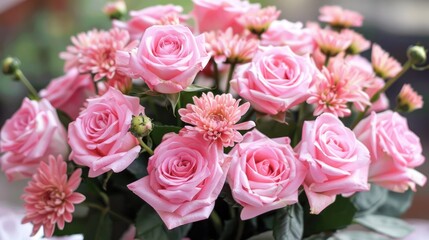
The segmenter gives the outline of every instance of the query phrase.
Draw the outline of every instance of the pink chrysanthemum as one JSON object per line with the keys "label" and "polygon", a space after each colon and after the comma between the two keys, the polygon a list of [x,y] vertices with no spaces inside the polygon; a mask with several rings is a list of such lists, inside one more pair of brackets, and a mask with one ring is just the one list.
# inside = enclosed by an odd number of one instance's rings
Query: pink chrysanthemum
{"label": "pink chrysanthemum", "polygon": [[342,7],[336,6],[324,6],[319,9],[320,14],[319,19],[320,21],[329,23],[331,26],[336,27],[346,28],[351,27],[358,27],[362,26],[363,20],[363,16],[357,12],[341,8]]}
{"label": "pink chrysanthemum", "polygon": [[235,142],[241,142],[243,137],[237,130],[247,130],[255,126],[254,121],[249,121],[238,124],[236,124],[247,111],[250,107],[250,103],[245,103],[240,106],[239,105],[240,100],[235,100],[231,94],[213,95],[212,91],[206,94],[205,93],[199,98],[193,96],[194,105],[188,104],[185,108],[179,109],[182,121],[195,126],[185,126],[185,128],[192,133],[199,133],[203,134],[204,139],[208,141],[221,143],[224,147],[233,146]]}
{"label": "pink chrysanthemum", "polygon": [[368,49],[369,49],[371,43],[367,40],[360,34],[350,29],[345,29],[341,31],[341,35],[345,36],[347,38],[351,39],[351,43],[349,47],[347,48],[346,52],[353,55],[358,54]]}
{"label": "pink chrysanthemum", "polygon": [[71,222],[74,209],[74,204],[79,204],[85,200],[84,195],[74,192],[78,187],[81,181],[81,169],[75,170],[67,181],[67,167],[66,163],[61,156],[55,157],[50,154],[48,163],[41,162],[37,172],[27,186],[22,197],[25,202],[26,215],[22,221],[23,224],[30,222],[33,224],[32,236],[34,236],[43,225],[45,237],[52,237],[56,224],[59,229],[63,229],[65,222]]}
{"label": "pink chrysanthemum", "polygon": [[279,9],[278,11],[275,6],[271,6],[264,8],[260,9],[256,9],[245,14],[238,20],[244,27],[253,33],[259,35],[263,33],[269,28],[270,24],[278,18],[280,14],[280,13]]}
{"label": "pink chrysanthemum", "polygon": [[128,32],[125,30],[114,28],[109,31],[105,31],[93,30],[86,33],[81,33],[76,36],[71,38],[73,45],[67,47],[67,51],[60,53],[60,57],[66,61],[64,69],[67,71],[73,67],[77,67],[81,73],[89,73],[94,74],[94,80],[97,81],[103,78],[112,79],[117,73],[117,69],[115,60],[116,56],[116,51],[120,50],[123,51],[128,51],[137,46],[138,42],[136,41],[131,41]]}
{"label": "pink chrysanthemum", "polygon": [[248,35],[244,34],[240,35],[238,34],[234,34],[232,28],[229,28],[225,31],[221,31],[206,33],[206,50],[218,61],[229,63],[245,63],[251,61],[258,48],[259,42],[258,40]]}
{"label": "pink chrysanthemum", "polygon": [[398,108],[404,111],[409,112],[419,109],[423,107],[423,100],[422,96],[417,93],[411,86],[410,84],[404,84],[398,96],[397,100],[398,104]]}
{"label": "pink chrysanthemum", "polygon": [[402,67],[400,63],[395,59],[392,57],[377,44],[374,43],[372,47],[372,51],[371,60],[374,71],[377,75],[384,79],[393,77],[399,73],[401,71]]}
{"label": "pink chrysanthemum", "polygon": [[330,64],[328,68],[323,67],[322,74],[316,77],[316,83],[311,90],[311,96],[307,99],[307,103],[315,105],[314,115],[317,116],[325,112],[331,113],[339,117],[349,116],[351,112],[347,103],[352,102],[359,111],[363,111],[366,106],[370,105],[370,100],[368,94],[364,91],[372,77],[371,75],[359,69],[358,69],[338,60]]}
{"label": "pink chrysanthemum", "polygon": [[350,45],[352,43],[352,39],[348,36],[343,35],[339,33],[329,29],[315,29],[315,34],[314,38],[322,53],[328,56],[335,56],[341,52],[345,51]]}

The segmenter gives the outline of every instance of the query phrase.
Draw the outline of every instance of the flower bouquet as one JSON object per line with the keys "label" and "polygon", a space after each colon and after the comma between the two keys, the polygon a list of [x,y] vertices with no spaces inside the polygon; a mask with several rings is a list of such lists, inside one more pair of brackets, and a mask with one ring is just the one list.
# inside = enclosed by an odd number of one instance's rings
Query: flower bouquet
{"label": "flower bouquet", "polygon": [[[280,12],[275,6],[267,7],[238,0],[193,0],[193,11],[185,15],[180,5],[158,5],[127,13],[124,1],[110,2],[103,10],[112,20],[112,29],[95,29],[72,36],[70,45],[59,55],[64,62],[64,75],[52,80],[44,90],[36,91],[25,76],[16,58],[5,58],[2,71],[23,83],[29,91],[20,108],[1,128],[1,168],[9,180],[29,179],[22,196],[26,212],[22,222],[33,224],[32,236],[42,230],[46,238],[79,234],[87,239],[375,239],[402,238],[412,231],[409,225],[398,218],[408,207],[417,185],[424,186],[426,177],[414,169],[425,161],[419,137],[411,131],[402,115],[422,107],[422,98],[406,83],[398,95],[396,104],[389,104],[385,93],[408,69],[425,70],[426,50],[421,46],[412,46],[407,50],[408,61],[401,64],[375,43],[371,43],[355,30],[363,24],[363,17],[359,13],[336,6],[325,6],[320,9],[319,22],[302,23],[279,19]],[[361,225],[372,231],[343,230],[352,223]],[[359,55],[371,47],[371,60]]]}

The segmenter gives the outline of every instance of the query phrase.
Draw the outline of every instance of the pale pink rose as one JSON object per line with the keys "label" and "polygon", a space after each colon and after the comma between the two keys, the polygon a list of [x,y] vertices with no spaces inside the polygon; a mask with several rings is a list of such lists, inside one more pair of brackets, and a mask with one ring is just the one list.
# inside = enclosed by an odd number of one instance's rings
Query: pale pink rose
{"label": "pale pink rose", "polygon": [[169,134],[155,150],[154,155],[149,159],[148,168],[148,175],[139,180],[128,185],[128,188],[154,208],[168,228],[172,229],[181,225],[205,219],[209,217],[214,207],[215,202],[224,184],[229,163],[223,160],[222,148],[203,139],[201,135],[195,136],[185,136],[174,134]]}
{"label": "pale pink rose", "polygon": [[140,45],[137,51],[127,52],[117,52],[117,63],[122,67],[123,71],[128,73],[133,77],[141,77],[151,90],[161,93],[171,94],[182,91],[192,84],[197,73],[203,69],[207,64],[210,58],[205,49],[204,35],[194,36],[188,27],[178,25],[159,25],[150,27],[146,30],[141,40]]}
{"label": "pale pink rose", "polygon": [[120,239],[121,240],[134,240],[136,235],[136,229],[135,225],[131,224],[133,225],[130,225],[128,229],[123,234]]}
{"label": "pale pink rose", "polygon": [[423,186],[426,182],[426,177],[422,174],[414,169],[424,163],[425,158],[422,154],[422,148],[419,137],[408,128],[407,120],[397,113],[389,110],[381,113],[372,113],[355,127],[354,131],[359,140],[363,142],[369,150],[371,155],[371,163],[369,171],[369,181],[396,192],[403,192],[410,188],[414,191],[416,190],[416,185]]}
{"label": "pale pink rose", "polygon": [[320,8],[320,14],[319,19],[320,21],[329,23],[331,26],[338,27],[346,27],[344,28],[353,27],[358,27],[362,26],[363,20],[363,16],[357,12],[346,9],[341,8],[343,7],[333,5],[335,6],[324,6]]}
{"label": "pale pink rose", "polygon": [[73,217],[72,215],[75,209],[74,205],[85,201],[85,196],[74,191],[80,186],[82,169],[76,169],[68,179],[67,174],[67,164],[60,155],[56,158],[50,154],[48,163],[42,162],[39,167],[36,174],[34,174],[31,180],[28,184],[22,197],[25,203],[26,214],[21,223],[33,223],[32,237],[43,227],[45,237],[52,237],[55,229],[55,224],[61,230],[65,227],[65,222],[70,223]]}
{"label": "pale pink rose", "polygon": [[132,39],[140,39],[146,29],[154,25],[160,24],[169,18],[173,16],[177,16],[180,23],[184,23],[188,18],[188,16],[182,14],[183,8],[177,5],[168,4],[166,5],[158,5],[149,7],[136,11],[130,11],[131,19],[126,22],[115,20],[113,22],[113,26],[118,28],[125,29],[128,31]]}
{"label": "pale pink rose", "polygon": [[237,72],[236,76],[231,82],[231,87],[243,98],[250,102],[254,109],[260,112],[272,115],[284,112],[293,107],[305,101],[309,95],[309,89],[316,69],[314,64],[310,59],[308,55],[304,56],[300,56],[296,54],[288,47],[267,47],[259,51],[250,63],[242,66]]}
{"label": "pale pink rose", "polygon": [[270,26],[266,32],[262,34],[261,39],[261,46],[268,46],[270,45],[275,46],[289,46],[296,54],[302,55],[311,53],[315,50],[316,44],[310,29],[306,28],[303,28],[303,24],[300,22],[293,23],[284,19],[282,20],[272,22]]}
{"label": "pale pink rose", "polygon": [[226,157],[231,159],[231,165],[228,175],[228,182],[231,188],[233,197],[243,208],[241,215],[242,220],[250,219],[266,212],[293,204],[298,201],[298,189],[302,184],[306,174],[307,170],[302,162],[298,161],[295,153],[290,145],[290,139],[286,137],[273,139],[268,138],[257,130],[254,130],[245,134],[243,141],[235,146]]}
{"label": "pale pink rose", "polygon": [[138,116],[141,112],[144,116],[144,109],[139,103],[139,98],[124,95],[116,89],[110,87],[108,91],[103,96],[89,99],[86,108],[83,110],[75,121],[69,124],[68,133],[68,141],[72,151],[70,157],[75,163],[89,167],[89,177],[95,177],[111,170],[114,172],[121,172],[131,164],[138,155],[140,151],[140,146],[136,138],[129,132],[132,116]]}
{"label": "pale pink rose", "polygon": [[80,74],[76,68],[71,68],[65,75],[52,80],[46,88],[40,91],[40,96],[46,99],[56,108],[66,113],[73,119],[77,117],[86,99],[91,96],[95,96],[94,84],[89,74]]}
{"label": "pale pink rose", "polygon": [[0,152],[4,153],[1,157],[0,161],[2,169],[10,181],[30,177],[36,172],[38,166],[41,161],[47,161],[47,157],[52,154],[65,156],[66,158],[69,151],[67,144],[67,134],[65,128],[61,123],[55,110],[47,99],[36,101],[25,98],[17,112],[5,123],[0,132]]}
{"label": "pale pink rose", "polygon": [[194,6],[192,13],[195,19],[198,31],[200,33],[216,30],[225,30],[230,27],[234,30],[235,33],[239,33],[243,31],[244,27],[237,20],[244,14],[252,9],[258,9],[260,5],[251,4],[246,0],[243,1],[239,0],[220,0],[216,1],[210,0],[193,0]]}
{"label": "pale pink rose", "polygon": [[369,152],[365,145],[358,141],[353,131],[343,125],[343,124],[335,115],[328,113],[324,113],[318,117],[313,121],[305,121],[302,132],[302,139],[296,148],[300,160],[305,162],[308,165],[309,171],[304,183],[304,187],[310,206],[311,213],[318,214],[329,205],[335,201],[336,195],[341,194],[346,197],[360,191],[365,191],[369,190],[368,179],[368,170],[370,162]]}

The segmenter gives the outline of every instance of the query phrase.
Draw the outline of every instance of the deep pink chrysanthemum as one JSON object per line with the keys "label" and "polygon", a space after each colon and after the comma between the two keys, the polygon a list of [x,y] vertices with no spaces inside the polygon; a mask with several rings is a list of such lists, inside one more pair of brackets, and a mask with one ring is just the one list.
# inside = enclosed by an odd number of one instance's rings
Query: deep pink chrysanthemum
{"label": "deep pink chrysanthemum", "polygon": [[336,61],[331,63],[328,68],[323,67],[321,76],[318,74],[316,83],[311,90],[311,96],[307,99],[307,103],[315,105],[314,115],[316,116],[325,112],[329,112],[339,117],[349,116],[351,112],[347,103],[352,102],[358,110],[363,111],[367,105],[370,105],[370,100],[368,94],[364,91],[372,77],[371,75],[357,68],[355,68],[341,61]]}
{"label": "deep pink chrysanthemum", "polygon": [[[81,73],[90,73],[94,75],[94,80],[97,81],[104,78],[108,80],[113,79],[117,73],[117,69],[115,60],[116,56],[116,51],[120,50],[123,51],[128,51],[137,46],[138,42],[136,41],[131,41],[128,31],[114,28],[109,31],[97,30],[93,30],[85,33],[81,33],[71,39],[73,44],[73,45],[67,47],[67,51],[60,53],[60,57],[66,61],[64,68],[66,72],[73,67],[77,67]],[[126,77],[123,73],[121,76]],[[119,79],[117,75],[115,79]]]}
{"label": "deep pink chrysanthemum", "polygon": [[320,14],[319,19],[320,21],[329,23],[331,26],[338,27],[348,28],[349,27],[358,27],[362,26],[363,20],[363,16],[357,12],[341,8],[340,6],[322,6],[319,11],[321,15]]}
{"label": "deep pink chrysanthemum", "polygon": [[257,39],[245,34],[234,34],[232,28],[229,28],[225,31],[210,32],[205,35],[207,44],[206,45],[206,50],[218,61],[230,63],[245,63],[251,61],[258,48],[259,42]]}
{"label": "deep pink chrysanthemum", "polygon": [[352,42],[352,40],[349,36],[343,35],[339,33],[329,29],[315,29],[315,33],[314,38],[322,53],[326,55],[333,56],[335,56],[341,52],[342,52],[348,48]]}
{"label": "deep pink chrysanthemum", "polygon": [[269,28],[270,24],[278,18],[280,14],[280,13],[279,9],[278,11],[275,6],[270,6],[265,8],[259,9],[255,9],[254,11],[250,11],[242,16],[238,21],[247,29],[253,33],[259,35],[263,33]]}
{"label": "deep pink chrysanthemum", "polygon": [[255,126],[254,121],[249,121],[238,124],[236,124],[247,111],[250,107],[250,103],[245,103],[240,106],[239,105],[240,100],[235,100],[231,94],[214,95],[211,91],[206,94],[205,93],[199,98],[193,97],[194,104],[188,104],[185,108],[179,109],[182,121],[195,126],[186,126],[187,131],[194,133],[202,133],[205,140],[220,143],[226,147],[233,146],[235,142],[241,142],[243,137],[237,130],[247,130]]}
{"label": "deep pink chrysanthemum", "polygon": [[30,222],[34,225],[32,235],[33,237],[43,225],[45,237],[51,237],[54,231],[56,223],[59,229],[63,229],[65,222],[71,222],[73,213],[75,208],[73,204],[78,204],[84,201],[85,196],[79,193],[74,192],[78,187],[81,181],[81,169],[75,170],[67,181],[67,164],[60,155],[56,158],[50,154],[48,163],[42,162],[41,163],[36,174],[34,174],[32,179],[28,184],[22,197],[25,202],[26,215],[22,221],[23,224]]}
{"label": "deep pink chrysanthemum", "polygon": [[398,74],[401,70],[402,69],[401,65],[397,60],[392,57],[377,44],[374,43],[372,47],[371,62],[375,73],[379,76],[384,79],[393,77]]}
{"label": "deep pink chrysanthemum", "polygon": [[398,103],[398,108],[402,109],[401,110],[410,112],[423,107],[423,100],[422,96],[417,93],[411,86],[410,84],[404,84],[399,94],[397,99]]}

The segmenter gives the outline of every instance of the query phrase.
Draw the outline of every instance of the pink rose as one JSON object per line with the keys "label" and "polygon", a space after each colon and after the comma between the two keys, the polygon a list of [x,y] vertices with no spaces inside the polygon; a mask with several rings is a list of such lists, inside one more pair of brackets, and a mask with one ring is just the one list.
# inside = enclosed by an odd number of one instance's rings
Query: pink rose
{"label": "pink rose", "polygon": [[117,28],[126,29],[129,33],[132,39],[140,39],[140,38],[146,29],[154,25],[160,24],[163,20],[170,16],[178,16],[181,22],[185,22],[188,18],[186,15],[182,15],[183,9],[181,6],[169,4],[167,5],[158,5],[149,7],[136,11],[130,11],[131,19],[126,22],[115,20],[113,22],[113,26]]}
{"label": "pink rose", "polygon": [[69,115],[73,120],[78,116],[83,104],[88,97],[95,95],[95,91],[93,82],[89,74],[80,74],[76,68],[73,68],[63,76],[52,80],[46,88],[40,91],[40,96],[50,101],[53,106]]}
{"label": "pink rose", "polygon": [[149,175],[135,182],[128,185],[128,188],[154,208],[169,229],[185,224],[208,218],[214,207],[215,202],[224,184],[228,167],[226,163],[220,164],[223,160],[222,148],[218,148],[216,144],[211,144],[203,139],[201,135],[193,136],[184,136],[175,134],[171,134],[164,138],[162,142],[155,150],[154,155],[150,158],[147,170]]}
{"label": "pink rose", "polygon": [[316,48],[316,44],[310,29],[304,28],[302,23],[300,22],[293,23],[286,20],[279,20],[271,23],[271,24],[267,31],[262,34],[261,43],[262,46],[289,46],[292,50],[294,52],[300,55],[309,54],[313,52]]}
{"label": "pink rose", "polygon": [[251,4],[247,1],[235,0],[220,0],[216,1],[210,0],[193,0],[194,6],[192,13],[195,19],[198,31],[200,33],[216,30],[225,30],[230,27],[234,30],[235,33],[239,33],[243,31],[244,27],[237,20],[244,14],[253,8],[259,8],[259,5]]}
{"label": "pink rose", "polygon": [[351,130],[343,125],[343,123],[334,115],[330,113],[324,113],[312,121],[305,121],[302,132],[302,139],[296,148],[300,160],[305,161],[309,168],[309,171],[304,183],[304,188],[310,204],[311,213],[318,214],[329,205],[335,201],[337,194],[341,194],[346,197],[360,191],[365,191],[369,190],[368,179],[368,171],[370,160],[368,149],[359,141]]}
{"label": "pink rose", "polygon": [[170,94],[179,92],[191,85],[197,73],[205,67],[210,58],[205,49],[204,35],[194,36],[191,31],[187,27],[179,25],[159,25],[148,28],[145,32],[141,40],[138,50],[130,53],[124,52],[118,52],[116,62],[122,68],[122,72],[129,72],[132,77],[141,77],[146,83],[150,89],[162,93]]}
{"label": "pink rose", "polygon": [[124,95],[119,91],[111,87],[103,96],[95,98],[88,99],[88,104],[75,121],[69,124],[69,132],[68,141],[72,150],[70,159],[78,164],[90,167],[89,177],[95,177],[111,170],[115,172],[120,172],[129,166],[138,155],[140,151],[140,147],[136,138],[128,131],[130,127],[132,116],[135,115],[144,114],[144,109],[139,103],[139,98]]}
{"label": "pink rose", "polygon": [[305,101],[309,96],[309,88],[313,80],[313,76],[316,69],[314,64],[310,59],[308,55],[304,56],[300,56],[296,54],[288,47],[268,47],[261,50],[256,54],[251,63],[242,66],[231,83],[231,87],[242,97],[251,103],[255,110],[272,115],[287,111],[288,109]]}
{"label": "pink rose", "polygon": [[228,158],[231,158],[231,166],[228,175],[228,182],[231,187],[233,197],[243,208],[241,215],[242,220],[250,219],[266,212],[293,204],[298,201],[298,189],[303,182],[307,171],[303,164],[297,158],[295,153],[290,145],[290,139],[286,137],[271,139],[256,130],[244,134],[244,140],[233,148],[230,152]]}
{"label": "pink rose", "polygon": [[393,191],[398,192],[403,192],[410,188],[414,191],[416,190],[416,184],[423,186],[426,182],[426,177],[422,174],[414,169],[424,163],[425,158],[422,154],[422,148],[419,137],[412,132],[408,127],[407,120],[395,112],[389,110],[378,114],[373,112],[366,118],[357,125],[354,131],[359,140],[363,142],[369,150],[371,155],[371,163],[369,171],[369,181]]}
{"label": "pink rose", "polygon": [[53,106],[45,99],[38,101],[31,100],[25,98],[20,108],[3,126],[0,133],[0,152],[4,153],[0,159],[2,169],[6,174],[10,181],[30,177],[35,173],[40,162],[48,160],[48,155],[61,155],[66,158],[68,153],[68,148],[66,140],[67,136],[65,129],[61,123]]}

